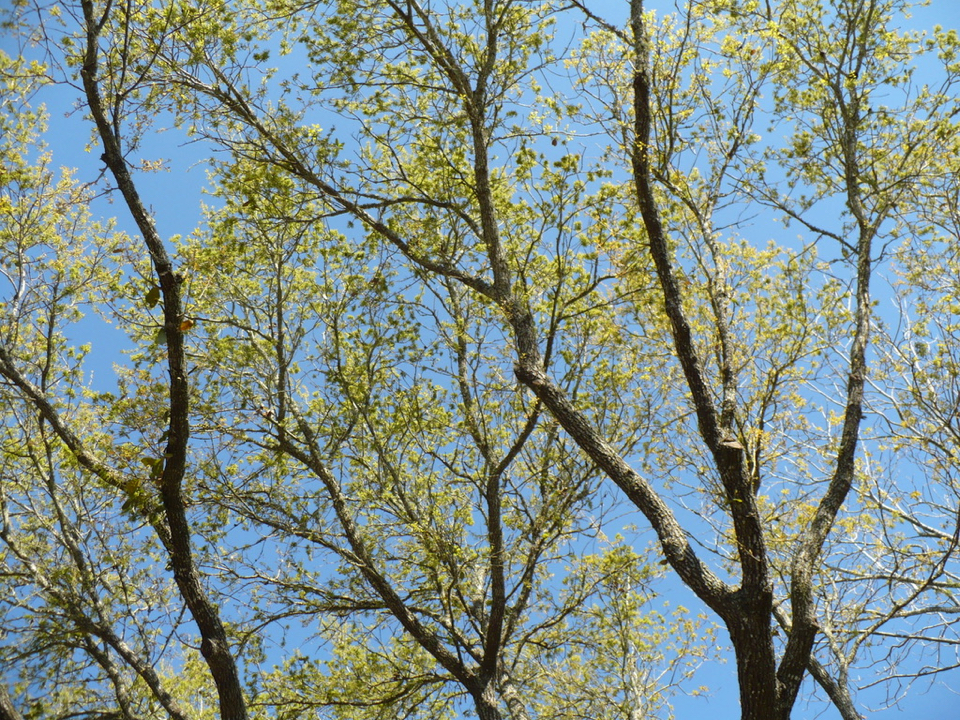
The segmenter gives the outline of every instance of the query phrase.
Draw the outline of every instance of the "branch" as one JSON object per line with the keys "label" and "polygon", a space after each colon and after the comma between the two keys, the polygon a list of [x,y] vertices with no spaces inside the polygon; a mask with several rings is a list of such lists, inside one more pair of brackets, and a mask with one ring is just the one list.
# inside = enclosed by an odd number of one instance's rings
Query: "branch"
{"label": "branch", "polygon": [[14,705],[8,693],[5,683],[0,683],[0,720],[25,720]]}
{"label": "branch", "polygon": [[515,372],[518,378],[533,391],[580,447],[607,476],[619,487],[644,515],[657,533],[664,555],[686,584],[710,607],[723,616],[728,614],[734,591],[710,571],[698,558],[684,531],[669,507],[649,484],[629,466],[626,462],[603,438],[582,412],[576,409],[562,390],[539,368],[522,359],[515,364]]}
{"label": "branch", "polygon": [[[727,502],[733,520],[743,578],[744,597],[766,603],[772,601],[767,555],[759,513],[744,459],[744,450],[734,438],[731,427],[722,427],[722,422],[733,419],[718,415],[690,325],[683,310],[683,300],[673,263],[671,251],[654,192],[649,153],[652,122],[649,50],[641,1],[633,0],[631,10],[635,70],[633,79],[634,137],[630,155],[636,196],[663,297],[666,314],[670,322],[675,351],[685,376],[697,416],[700,435],[711,452],[723,483]],[[717,613],[727,620],[741,609],[728,606]],[[728,409],[723,415],[733,415]],[[716,605],[718,598],[714,598],[712,606]]]}
{"label": "branch", "polygon": [[306,450],[296,446],[287,437],[278,441],[278,448],[307,467],[324,485],[340,526],[355,557],[357,568],[371,587],[382,599],[390,612],[410,635],[468,690],[476,688],[477,684],[475,675],[463,665],[460,659],[446,648],[438,637],[413,614],[384,575],[377,569],[377,565],[356,523],[347,508],[347,501],[335,477],[321,457],[315,434],[307,421],[292,407],[291,412],[303,436]]}
{"label": "branch", "polygon": [[[119,107],[114,108],[113,123],[108,118],[101,93],[98,67],[100,34],[106,20],[109,6],[99,21],[94,18],[93,0],[82,0],[86,42],[80,73],[87,103],[104,147],[103,159],[111,171],[146,245],[161,289],[169,380],[168,396],[170,413],[165,461],[159,484],[169,531],[167,548],[176,583],[202,636],[201,652],[207,662],[218,690],[221,716],[226,720],[246,720],[247,712],[242,685],[219,612],[202,587],[192,554],[191,531],[182,494],[189,437],[189,392],[182,329],[181,277],[176,273],[153,221],[140,198],[123,155],[118,127],[120,118]],[[128,58],[122,55],[119,61],[126,63]]]}

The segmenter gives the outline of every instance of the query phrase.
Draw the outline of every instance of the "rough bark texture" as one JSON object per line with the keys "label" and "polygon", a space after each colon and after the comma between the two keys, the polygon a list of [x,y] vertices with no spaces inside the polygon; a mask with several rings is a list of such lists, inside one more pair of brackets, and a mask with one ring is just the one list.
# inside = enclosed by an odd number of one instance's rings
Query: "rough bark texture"
{"label": "rough bark texture", "polygon": [[5,685],[0,684],[0,720],[23,720],[23,717],[14,705],[8,693]]}
{"label": "rough bark texture", "polygon": [[777,718],[778,690],[776,679],[776,663],[770,622],[772,602],[772,594],[762,597],[746,597],[741,589],[738,594],[738,601],[733,605],[741,609],[723,618],[729,632],[736,659],[742,718],[754,720]]}

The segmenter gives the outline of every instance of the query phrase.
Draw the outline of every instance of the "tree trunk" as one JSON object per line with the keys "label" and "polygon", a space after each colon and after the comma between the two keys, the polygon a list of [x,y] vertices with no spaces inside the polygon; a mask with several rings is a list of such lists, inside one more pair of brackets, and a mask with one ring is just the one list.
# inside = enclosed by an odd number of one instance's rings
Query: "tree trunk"
{"label": "tree trunk", "polygon": [[735,654],[740,695],[741,720],[786,720],[779,717],[779,706],[776,659],[772,638],[771,620],[772,614],[772,594],[764,598],[738,598],[739,611],[734,612],[724,619],[730,635]]}
{"label": "tree trunk", "polygon": [[474,700],[479,720],[504,720],[498,705],[498,699],[493,682],[488,681],[482,685],[478,682],[474,688],[471,688],[471,694]]}

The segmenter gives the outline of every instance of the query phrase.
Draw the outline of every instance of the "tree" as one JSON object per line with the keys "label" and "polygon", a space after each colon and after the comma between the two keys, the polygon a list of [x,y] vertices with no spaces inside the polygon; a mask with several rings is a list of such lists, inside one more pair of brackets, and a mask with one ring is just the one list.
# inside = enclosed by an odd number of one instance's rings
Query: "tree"
{"label": "tree", "polygon": [[[205,709],[190,695],[217,692],[220,717],[246,717],[252,704],[286,717],[326,706],[351,717],[450,716],[468,693],[481,717],[500,717],[499,704],[562,717],[588,709],[597,717],[659,708],[711,641],[682,609],[664,616],[649,589],[659,570],[621,540],[603,538],[610,502],[596,486],[598,473],[517,389],[484,366],[503,359],[478,319],[491,312],[444,283],[428,301],[401,290],[392,269],[368,270],[376,245],[353,247],[320,224],[295,222],[298,214],[320,212],[310,200],[290,199],[291,183],[258,163],[233,163],[220,174],[225,207],[210,214],[210,235],[181,242],[182,271],[176,272],[121,154],[124,111],[99,84],[99,21],[88,4],[80,77],[118,185],[145,244],[110,233],[87,251],[78,227],[51,238],[53,269],[35,227],[57,227],[65,208],[85,205],[87,197],[58,198],[25,219],[20,194],[36,182],[11,183],[8,219],[13,288],[0,364],[12,407],[5,479],[4,567],[16,581],[9,614],[22,616],[4,658],[21,698],[36,697],[30,713],[192,717]],[[46,380],[68,343],[66,319],[94,307],[128,330],[135,344],[112,392],[85,390],[77,362]],[[285,653],[270,644],[288,631],[315,654]],[[195,678],[198,649],[208,668],[207,680],[171,683],[173,672]],[[240,673],[269,656],[280,665],[275,674]],[[30,123],[23,123],[7,155],[17,165],[15,148],[28,143]],[[50,528],[48,507],[71,504],[76,509]],[[417,328],[424,318],[436,322],[436,336],[420,345]],[[218,606],[228,597],[242,603],[227,624]],[[615,614],[601,618],[601,600],[615,593]],[[27,461],[12,448],[43,442]],[[130,528],[122,543],[105,528]],[[21,289],[45,302],[20,303]],[[549,583],[551,573],[564,574],[563,585]],[[265,545],[281,559],[264,562]],[[583,649],[563,651],[575,637]],[[197,625],[195,640],[184,615]]]}
{"label": "tree", "polygon": [[[896,652],[949,648],[957,535],[953,325],[940,318],[956,302],[955,255],[941,233],[955,224],[957,35],[939,29],[929,38],[895,29],[908,6],[896,0],[694,2],[661,20],[631,0],[628,18],[603,17],[586,3],[248,2],[203,5],[84,1],[51,12],[39,28],[47,55],[75,85],[139,239],[97,228],[35,179],[5,184],[41,207],[44,226],[70,225],[51,237],[26,232],[24,202],[5,205],[4,251],[11,260],[0,359],[6,402],[3,561],[29,650],[4,647],[3,661],[26,670],[57,656],[75,680],[60,702],[122,717],[203,713],[189,693],[217,691],[220,717],[297,717],[324,707],[339,717],[454,716],[468,707],[480,717],[652,717],[712,645],[710,631],[682,612],[669,620],[652,606],[656,578],[669,567],[726,628],[736,661],[743,718],[789,718],[810,676],[844,718],[860,718],[849,677],[859,663],[896,677]],[[134,168],[157,123],[170,123],[210,151],[213,204],[202,227],[165,243],[139,191]],[[110,393],[84,388],[83,358],[66,329],[88,307],[125,329],[132,348]],[[888,273],[901,273],[898,307],[879,307],[870,289]],[[657,540],[650,558],[621,514],[638,509]],[[939,87],[913,81],[910,60],[937,62]],[[42,177],[16,149],[27,128],[3,152],[8,168]],[[29,697],[29,682],[0,707]],[[785,225],[798,239],[769,239]]]}

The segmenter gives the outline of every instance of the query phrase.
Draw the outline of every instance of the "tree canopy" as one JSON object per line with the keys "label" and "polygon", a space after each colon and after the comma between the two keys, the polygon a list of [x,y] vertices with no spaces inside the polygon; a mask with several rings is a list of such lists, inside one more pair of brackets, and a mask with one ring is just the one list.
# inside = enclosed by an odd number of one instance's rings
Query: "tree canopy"
{"label": "tree canopy", "polygon": [[[881,685],[892,703],[912,681],[960,666],[956,628],[960,413],[959,39],[953,29],[914,30],[903,0],[694,0],[679,6],[511,0],[80,0],[49,4],[18,0],[3,18],[21,53],[0,55],[0,576],[2,580],[0,719],[53,718],[427,718],[668,718],[673,694],[702,692],[694,671],[729,650],[736,667],[743,720],[786,720],[807,701],[828,702],[844,720],[863,717],[862,688]],[[67,139],[101,160],[77,171],[55,168],[45,138],[44,88],[69,93],[91,136]],[[160,141],[183,144],[208,171],[203,193],[187,180],[150,194],[147,174],[166,170]],[[200,223],[178,221],[184,202],[203,206]]]}

